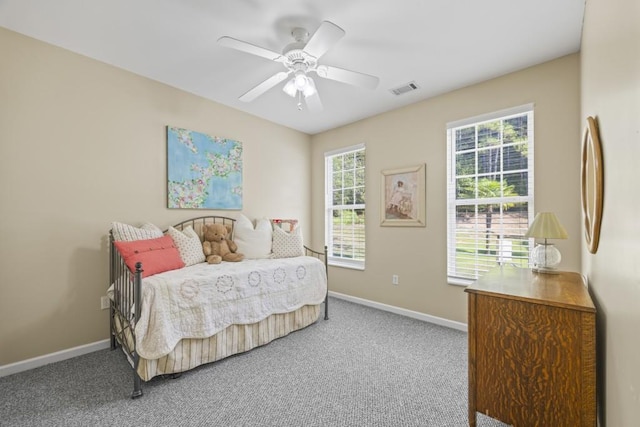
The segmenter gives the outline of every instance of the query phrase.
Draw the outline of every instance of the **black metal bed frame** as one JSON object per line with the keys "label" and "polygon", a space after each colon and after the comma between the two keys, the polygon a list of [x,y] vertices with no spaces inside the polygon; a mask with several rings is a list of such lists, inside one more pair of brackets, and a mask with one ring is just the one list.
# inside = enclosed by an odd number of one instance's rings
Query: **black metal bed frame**
{"label": "black metal bed frame", "polygon": [[[109,233],[110,264],[109,269],[110,282],[113,286],[113,293],[110,303],[110,345],[112,350],[120,346],[132,365],[134,378],[134,388],[131,397],[136,398],[142,396],[142,380],[138,373],[138,368],[140,357],[136,351],[134,326],[138,323],[141,310],[141,289],[143,268],[142,263],[137,262],[135,272],[131,272],[115,247],[112,229]],[[234,226],[236,220],[234,218],[219,216],[203,216],[184,221],[173,226],[175,229],[182,230],[190,225],[196,231],[203,228],[204,224],[217,223]],[[312,256],[319,259],[324,263],[327,280],[327,291],[324,302],[325,306],[324,320],[328,320],[328,265],[327,246],[324,247],[324,252],[318,252],[304,245],[305,256]],[[171,375],[177,377],[180,373]]]}

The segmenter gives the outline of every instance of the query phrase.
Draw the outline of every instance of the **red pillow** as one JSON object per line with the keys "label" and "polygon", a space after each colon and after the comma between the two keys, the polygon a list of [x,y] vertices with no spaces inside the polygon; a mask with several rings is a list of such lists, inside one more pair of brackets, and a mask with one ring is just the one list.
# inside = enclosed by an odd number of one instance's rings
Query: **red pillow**
{"label": "red pillow", "polygon": [[185,265],[181,258],[177,248],[170,236],[164,236],[159,238],[133,241],[115,241],[114,244],[131,272],[135,272],[137,262],[142,262],[143,277],[148,277],[152,275],[167,271],[178,269],[184,267]]}

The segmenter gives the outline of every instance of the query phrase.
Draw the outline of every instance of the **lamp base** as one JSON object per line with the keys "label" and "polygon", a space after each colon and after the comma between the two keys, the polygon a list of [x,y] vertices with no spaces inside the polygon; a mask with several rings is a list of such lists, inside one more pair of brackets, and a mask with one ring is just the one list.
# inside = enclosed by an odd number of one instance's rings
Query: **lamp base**
{"label": "lamp base", "polygon": [[561,255],[558,249],[551,243],[537,244],[531,254],[531,261],[534,271],[536,270],[542,273],[549,273],[555,271],[561,260]]}

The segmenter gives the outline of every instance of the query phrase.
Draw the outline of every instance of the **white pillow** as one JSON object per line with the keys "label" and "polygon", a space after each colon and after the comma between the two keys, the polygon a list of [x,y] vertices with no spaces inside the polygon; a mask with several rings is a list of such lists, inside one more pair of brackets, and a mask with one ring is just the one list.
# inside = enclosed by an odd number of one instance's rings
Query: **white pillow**
{"label": "white pillow", "polygon": [[273,258],[285,258],[303,256],[304,252],[302,233],[300,227],[294,228],[290,233],[283,230],[278,226],[273,227],[273,242],[272,244]]}
{"label": "white pillow", "polygon": [[234,235],[233,240],[238,247],[237,252],[244,254],[245,258],[250,259],[259,259],[270,258],[271,254],[272,236],[272,228],[268,219],[258,219],[255,228],[250,220],[241,213],[234,224]]}
{"label": "white pillow", "polygon": [[176,229],[173,227],[169,227],[167,233],[173,240],[179,252],[183,262],[188,266],[204,262],[205,260],[202,244],[199,237],[192,227],[190,225],[181,231]]}
{"label": "white pillow", "polygon": [[112,233],[115,241],[131,241],[152,239],[156,238],[163,237],[163,233],[161,229],[153,224],[149,223],[144,223],[140,228],[134,226],[118,222],[112,222]]}

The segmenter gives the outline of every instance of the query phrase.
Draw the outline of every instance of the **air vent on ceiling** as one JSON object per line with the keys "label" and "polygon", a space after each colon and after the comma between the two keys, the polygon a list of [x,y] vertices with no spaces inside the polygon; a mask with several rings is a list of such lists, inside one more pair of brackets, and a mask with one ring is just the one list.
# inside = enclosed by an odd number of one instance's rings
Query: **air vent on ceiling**
{"label": "air vent on ceiling", "polygon": [[419,88],[415,81],[411,81],[411,82],[405,84],[401,86],[391,89],[389,90],[395,95],[400,95],[411,91],[416,90]]}

